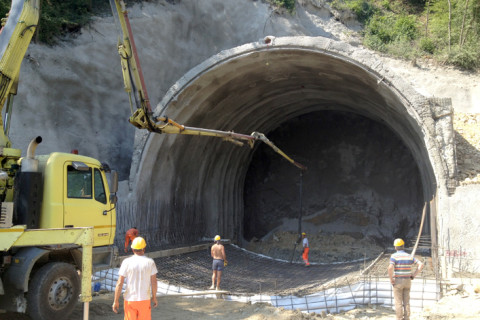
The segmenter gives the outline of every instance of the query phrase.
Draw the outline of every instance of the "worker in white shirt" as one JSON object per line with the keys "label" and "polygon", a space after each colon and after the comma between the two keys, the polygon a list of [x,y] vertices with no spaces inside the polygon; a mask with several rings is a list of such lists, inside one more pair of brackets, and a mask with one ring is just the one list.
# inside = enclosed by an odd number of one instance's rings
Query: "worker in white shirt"
{"label": "worker in white shirt", "polygon": [[157,269],[154,261],[145,255],[146,241],[141,237],[136,237],[133,241],[131,247],[133,251],[134,255],[122,261],[122,263],[118,273],[119,275],[115,290],[114,302],[112,308],[115,313],[118,313],[119,305],[119,300],[125,280],[127,285],[124,295],[124,320],[151,320],[151,307],[157,307],[158,304],[156,295],[157,287],[157,278],[156,280]]}
{"label": "worker in white shirt", "polygon": [[309,259],[308,260],[309,250],[309,244],[308,239],[305,232],[302,232],[303,251],[302,256],[303,259],[306,267],[310,266]]}

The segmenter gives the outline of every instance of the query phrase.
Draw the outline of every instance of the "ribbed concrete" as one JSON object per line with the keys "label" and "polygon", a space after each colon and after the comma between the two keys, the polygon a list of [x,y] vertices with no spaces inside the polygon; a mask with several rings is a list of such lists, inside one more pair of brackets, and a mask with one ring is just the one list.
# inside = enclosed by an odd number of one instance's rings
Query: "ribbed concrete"
{"label": "ribbed concrete", "polygon": [[[384,124],[399,138],[410,151],[417,166],[421,182],[422,200],[430,200],[435,193],[447,194],[447,187],[454,184],[455,172],[451,120],[447,110],[426,99],[389,71],[384,68],[381,62],[367,51],[321,37],[299,37],[273,38],[268,41],[261,41],[221,52],[190,71],[173,86],[156,109],[156,114],[168,116],[185,125],[247,133],[258,131],[268,134],[291,119],[317,111],[334,110],[354,113]],[[245,178],[254,151],[246,147],[241,148],[218,139],[171,135],[148,134],[137,132],[135,153],[130,179],[130,186],[138,199],[158,200],[162,202],[161,214],[170,215],[177,225],[187,231],[190,224],[201,220],[205,226],[205,235],[219,234],[234,239],[241,238],[244,206],[243,197]],[[415,220],[419,220],[420,212],[414,212]],[[292,192],[297,192],[297,187],[292,186]]]}

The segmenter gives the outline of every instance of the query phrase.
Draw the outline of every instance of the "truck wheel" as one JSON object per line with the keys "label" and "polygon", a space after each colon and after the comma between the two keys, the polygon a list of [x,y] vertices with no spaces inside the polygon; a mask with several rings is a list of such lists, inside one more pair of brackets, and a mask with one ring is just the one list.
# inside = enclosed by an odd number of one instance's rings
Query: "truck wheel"
{"label": "truck wheel", "polygon": [[73,310],[78,300],[80,288],[80,284],[79,277],[74,266],[67,263],[59,262],[52,262],[41,267],[35,274],[29,285],[29,291],[27,295],[27,312],[33,320],[49,320],[53,319],[58,320],[63,319],[67,319]]}

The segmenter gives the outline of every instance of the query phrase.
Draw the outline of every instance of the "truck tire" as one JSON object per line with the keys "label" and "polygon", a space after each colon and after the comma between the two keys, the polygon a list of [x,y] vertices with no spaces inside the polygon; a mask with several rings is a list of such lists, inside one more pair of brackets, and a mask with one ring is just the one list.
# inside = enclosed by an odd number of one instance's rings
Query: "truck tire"
{"label": "truck tire", "polygon": [[41,267],[35,274],[29,285],[29,291],[27,295],[27,312],[33,320],[53,320],[68,319],[78,300],[80,289],[80,283],[78,274],[74,266],[70,264],[61,262],[51,262]]}

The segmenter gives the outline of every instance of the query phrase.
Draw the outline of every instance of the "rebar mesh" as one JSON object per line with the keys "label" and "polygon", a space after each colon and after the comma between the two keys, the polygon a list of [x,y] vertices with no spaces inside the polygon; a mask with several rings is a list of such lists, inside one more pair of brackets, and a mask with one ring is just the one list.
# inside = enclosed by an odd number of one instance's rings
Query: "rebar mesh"
{"label": "rebar mesh", "polygon": [[160,201],[145,201],[141,202],[131,201],[126,202],[119,202],[116,208],[117,214],[115,244],[118,248],[123,248],[125,233],[129,228],[136,227],[139,231],[139,235],[145,238],[149,246],[157,248],[163,248],[193,243],[204,236],[204,232],[205,226],[201,219],[192,219],[189,221],[179,221],[175,215],[168,214]]}
{"label": "rebar mesh", "polygon": [[[358,278],[365,261],[352,262],[339,264],[313,265],[306,267],[302,264],[283,262],[275,260],[246,251],[232,245],[226,245],[226,252],[228,264],[222,275],[221,288],[228,291],[232,294],[243,295],[263,294],[278,295],[294,295],[301,296],[322,290],[329,286],[340,285],[328,282],[335,278]],[[212,260],[209,250],[205,250],[186,254],[154,259],[158,269],[158,278],[171,284],[191,289],[202,290],[210,288],[212,272],[211,268]]]}

